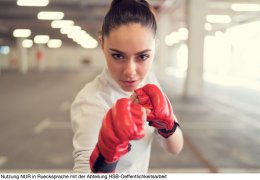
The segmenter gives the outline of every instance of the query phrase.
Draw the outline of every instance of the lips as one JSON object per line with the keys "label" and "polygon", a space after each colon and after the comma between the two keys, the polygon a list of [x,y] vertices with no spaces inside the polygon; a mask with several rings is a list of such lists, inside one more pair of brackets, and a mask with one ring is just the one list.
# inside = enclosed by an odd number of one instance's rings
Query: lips
{"label": "lips", "polygon": [[136,80],[127,80],[125,81],[123,80],[121,81],[124,86],[129,87],[133,87],[138,85],[138,81]]}

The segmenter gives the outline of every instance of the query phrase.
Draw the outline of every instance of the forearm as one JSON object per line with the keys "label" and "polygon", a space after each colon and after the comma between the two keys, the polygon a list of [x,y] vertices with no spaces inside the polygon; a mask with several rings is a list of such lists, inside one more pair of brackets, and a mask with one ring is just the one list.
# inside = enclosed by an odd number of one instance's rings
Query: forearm
{"label": "forearm", "polygon": [[86,148],[84,149],[80,149],[82,150],[78,149],[73,151],[74,164],[73,171],[77,173],[89,173],[91,172],[89,164],[89,160],[90,154],[92,151],[92,149]]}
{"label": "forearm", "polygon": [[171,136],[167,138],[165,138],[159,134],[158,134],[160,143],[164,150],[172,154],[179,154],[181,151],[183,147],[184,141],[182,132],[180,128],[181,127],[177,127],[176,131]]}

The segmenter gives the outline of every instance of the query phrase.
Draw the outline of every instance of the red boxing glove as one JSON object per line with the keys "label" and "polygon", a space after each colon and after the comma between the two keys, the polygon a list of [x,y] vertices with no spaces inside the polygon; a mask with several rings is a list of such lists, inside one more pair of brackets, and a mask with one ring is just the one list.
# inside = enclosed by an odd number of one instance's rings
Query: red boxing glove
{"label": "red boxing glove", "polygon": [[170,101],[168,99],[160,89],[155,85],[151,84],[148,84],[143,87],[136,90],[135,91],[136,94],[140,104],[144,106],[146,108],[151,110],[147,117],[147,121],[148,121],[150,125],[158,129],[159,135],[160,133],[163,137],[167,138],[173,134],[179,124],[175,122],[172,108]]}
{"label": "red boxing glove", "polygon": [[92,172],[110,173],[114,171],[116,167],[117,163],[121,156],[125,155],[130,150],[130,146],[129,141],[139,139],[144,137],[143,122],[143,115],[142,106],[134,103],[130,100],[125,98],[122,98],[117,101],[114,107],[109,110],[103,120],[102,125],[100,130],[97,144],[90,157],[90,165]]}

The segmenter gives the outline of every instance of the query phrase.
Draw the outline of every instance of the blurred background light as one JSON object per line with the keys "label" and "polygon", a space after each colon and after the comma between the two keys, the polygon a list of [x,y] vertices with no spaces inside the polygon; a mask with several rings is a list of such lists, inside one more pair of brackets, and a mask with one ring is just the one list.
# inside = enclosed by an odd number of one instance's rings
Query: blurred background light
{"label": "blurred background light", "polygon": [[36,35],[34,38],[34,43],[39,44],[46,44],[49,40],[49,36],[47,35]]}
{"label": "blurred background light", "polygon": [[230,23],[231,21],[231,17],[228,15],[207,15],[206,18],[207,21],[211,23]]}
{"label": "blurred background light", "polygon": [[55,20],[51,22],[51,27],[54,28],[63,28],[67,27],[72,26],[74,25],[74,21],[70,20]]}
{"label": "blurred background light", "polygon": [[43,12],[39,12],[37,16],[38,19],[43,20],[59,20],[63,18],[64,17],[64,13],[62,12],[53,12],[41,11]]}
{"label": "blurred background light", "polygon": [[234,11],[260,11],[260,5],[258,4],[253,4],[239,3],[235,3],[231,5],[231,9]]}
{"label": "blurred background light", "polygon": [[31,30],[29,29],[15,29],[13,32],[13,36],[16,37],[29,37],[31,34]]}
{"label": "blurred background light", "polygon": [[79,26],[67,26],[69,27],[65,27],[61,28],[60,32],[63,34],[69,34],[71,32],[76,32],[81,30],[81,27]]}
{"label": "blurred background light", "polygon": [[0,46],[0,54],[6,55],[9,54],[10,50],[10,47],[8,46]]}
{"label": "blurred background light", "polygon": [[30,39],[24,39],[22,43],[22,46],[25,48],[31,48],[33,45],[33,41]]}
{"label": "blurred background light", "polygon": [[50,39],[47,44],[48,47],[51,48],[57,48],[61,47],[62,43],[63,42],[59,39]]}
{"label": "blurred background light", "polygon": [[177,32],[172,32],[168,35],[165,38],[165,42],[167,46],[171,46],[175,44],[177,44],[182,41],[186,41],[188,38],[188,29],[186,28],[181,27],[183,28],[179,28]]}
{"label": "blurred background light", "polygon": [[212,29],[212,25],[210,23],[206,23],[205,22],[204,27],[206,31],[211,31]]}
{"label": "blurred background light", "polygon": [[20,6],[47,6],[49,4],[49,0],[17,0],[17,5]]}

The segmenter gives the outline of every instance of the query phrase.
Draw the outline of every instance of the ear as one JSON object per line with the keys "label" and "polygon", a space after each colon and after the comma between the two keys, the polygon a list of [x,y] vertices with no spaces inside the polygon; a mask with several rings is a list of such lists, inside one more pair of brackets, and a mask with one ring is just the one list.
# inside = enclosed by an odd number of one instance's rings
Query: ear
{"label": "ear", "polygon": [[104,50],[104,44],[102,35],[101,34],[98,38],[100,46],[101,46],[102,50]]}

